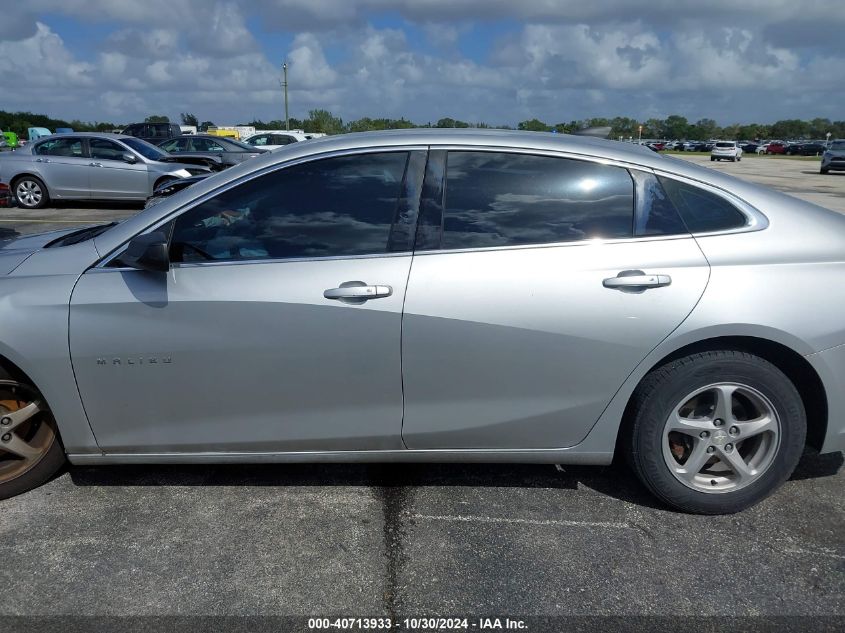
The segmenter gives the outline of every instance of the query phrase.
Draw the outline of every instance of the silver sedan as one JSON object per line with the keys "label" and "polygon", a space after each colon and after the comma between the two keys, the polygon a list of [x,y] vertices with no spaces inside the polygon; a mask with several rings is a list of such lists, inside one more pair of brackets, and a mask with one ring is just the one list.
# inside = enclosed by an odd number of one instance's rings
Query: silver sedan
{"label": "silver sedan", "polygon": [[211,171],[203,166],[180,163],[177,159],[149,143],[129,136],[78,133],[63,135],[52,135],[16,151],[0,153],[0,179],[10,185],[19,205],[31,209],[44,207],[52,200],[98,199],[136,201],[146,200],[156,188],[167,181]]}
{"label": "silver sedan", "polygon": [[817,206],[630,144],[558,135],[467,130],[423,130],[345,135],[291,145],[205,179],[118,225],[21,238],[0,248],[1,304],[0,497],[20,493],[46,480],[67,459],[73,464],[392,461],[445,461],[607,464],[620,452],[648,488],[667,504],[693,513],[738,512],[768,495],[790,476],[806,444],[826,453],[845,449],[845,217]]}

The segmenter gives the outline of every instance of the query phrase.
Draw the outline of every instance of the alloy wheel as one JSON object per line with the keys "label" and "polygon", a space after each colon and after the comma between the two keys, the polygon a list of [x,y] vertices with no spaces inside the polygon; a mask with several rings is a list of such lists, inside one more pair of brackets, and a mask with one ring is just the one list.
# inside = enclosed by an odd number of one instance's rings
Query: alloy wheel
{"label": "alloy wheel", "polygon": [[43,197],[43,192],[39,184],[33,180],[25,179],[19,182],[15,191],[18,202],[25,207],[35,207],[40,203]]}
{"label": "alloy wheel", "polygon": [[775,408],[765,396],[753,387],[737,383],[717,383],[699,389],[685,396],[674,409],[665,423],[663,437],[663,458],[669,470],[683,484],[697,491],[709,493],[731,492],[745,487],[758,480],[771,464],[778,451],[781,424]]}
{"label": "alloy wheel", "polygon": [[57,440],[54,421],[46,405],[32,388],[25,384],[10,380],[0,380],[0,484],[10,481],[24,474],[38,464]]}

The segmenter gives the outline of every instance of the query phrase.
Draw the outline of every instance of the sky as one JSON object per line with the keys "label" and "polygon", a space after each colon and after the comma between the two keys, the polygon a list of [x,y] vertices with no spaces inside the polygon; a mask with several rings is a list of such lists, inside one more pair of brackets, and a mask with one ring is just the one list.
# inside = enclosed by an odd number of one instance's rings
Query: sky
{"label": "sky", "polygon": [[31,111],[69,120],[131,122],[162,113],[177,122],[182,111],[221,125],[284,118],[281,63],[288,61],[290,116],[304,119],[312,108],[328,109],[346,121],[364,117],[405,117],[420,124],[445,117],[505,125],[535,117],[550,123],[597,117],[629,116],[642,120],[680,114],[692,121],[708,117],[723,125],[793,118],[845,119],[845,0],[308,0],[0,0],[0,110]]}

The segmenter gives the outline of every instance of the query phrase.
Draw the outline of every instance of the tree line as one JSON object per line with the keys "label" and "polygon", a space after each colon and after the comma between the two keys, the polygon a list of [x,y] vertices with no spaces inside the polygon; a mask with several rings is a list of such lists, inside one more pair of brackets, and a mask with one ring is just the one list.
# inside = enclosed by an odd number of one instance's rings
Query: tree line
{"label": "tree line", "polygon": [[[714,138],[737,139],[823,139],[829,131],[832,138],[845,138],[845,121],[832,121],[826,118],[780,120],[772,123],[735,124],[721,127],[714,119],[704,118],[691,123],[686,117],[673,114],[664,119],[653,118],[643,121],[628,117],[592,118],[556,123],[548,123],[535,118],[522,121],[515,126],[490,124],[483,122],[471,122],[445,117],[434,122],[416,123],[404,118],[375,118],[365,117],[345,122],[339,117],[324,109],[313,109],[305,119],[293,118],[289,120],[289,128],[328,134],[393,129],[428,128],[488,128],[569,133],[588,127],[611,127],[610,138],[638,138],[642,126],[642,138],[701,140]],[[0,129],[13,132],[25,138],[28,127],[45,127],[52,130],[58,127],[69,127],[77,131],[109,131],[123,128],[128,123],[68,121],[30,112],[12,112],[0,111]],[[280,119],[265,121],[257,119],[237,124],[253,126],[259,129],[285,129],[285,121]],[[215,124],[209,120],[201,120],[192,113],[181,113],[180,118],[183,125],[193,125],[202,131]],[[144,122],[170,122],[167,115],[149,115]]]}

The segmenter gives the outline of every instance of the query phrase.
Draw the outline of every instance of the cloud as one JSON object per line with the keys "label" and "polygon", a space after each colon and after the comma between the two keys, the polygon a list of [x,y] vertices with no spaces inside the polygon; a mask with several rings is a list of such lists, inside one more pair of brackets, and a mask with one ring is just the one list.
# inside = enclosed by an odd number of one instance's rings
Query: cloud
{"label": "cloud", "polygon": [[[279,58],[289,61],[290,103],[297,118],[313,108],[328,108],[347,120],[364,116],[405,116],[424,123],[446,116],[504,124],[535,116],[553,123],[592,116],[662,117],[678,111],[691,119],[711,117],[723,122],[821,116],[840,119],[845,90],[835,71],[845,63],[845,11],[840,0],[713,0],[707,3],[666,0],[593,0],[589,3],[548,0],[145,0],[29,0],[5,7],[0,26],[0,70],[6,84],[17,87],[5,94],[3,108],[39,111],[66,118],[103,119],[127,122],[155,113],[195,112],[200,118],[231,124],[255,117],[278,118],[282,115]],[[73,34],[90,25],[109,34],[89,42]]]}

